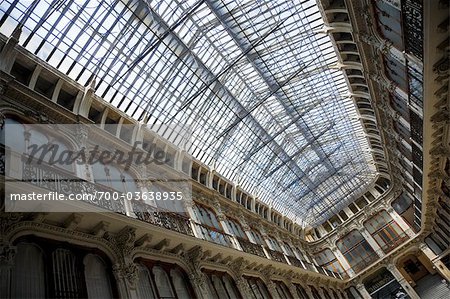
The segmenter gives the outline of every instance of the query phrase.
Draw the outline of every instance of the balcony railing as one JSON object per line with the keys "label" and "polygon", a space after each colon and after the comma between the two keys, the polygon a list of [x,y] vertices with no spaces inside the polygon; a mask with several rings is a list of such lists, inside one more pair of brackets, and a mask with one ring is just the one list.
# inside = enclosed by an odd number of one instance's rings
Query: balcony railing
{"label": "balcony railing", "polygon": [[[40,164],[27,163],[23,160],[22,169],[22,181],[35,186],[62,194],[68,195],[73,194],[82,194],[107,193],[111,194],[119,192],[118,191],[103,185],[95,184],[79,178],[64,170],[44,164],[38,163]],[[123,199],[113,200],[101,200],[93,196],[89,197],[85,197],[83,201],[104,209],[122,214],[126,214],[125,204]],[[27,159],[24,156],[23,159]]]}
{"label": "balcony railing", "polygon": [[263,249],[261,245],[252,243],[248,240],[241,238],[237,238],[240,244],[243,251],[247,253],[253,254],[262,257],[267,258],[266,254],[265,254]]}
{"label": "balcony railing", "polygon": [[[267,256],[262,245],[252,243],[248,240],[230,235],[199,223],[193,222],[185,215],[165,210],[148,204],[143,201],[134,201],[126,203],[125,200],[97,200],[93,199],[86,202],[105,209],[123,214],[127,214],[127,205],[129,213],[135,215],[137,219],[148,223],[187,235],[195,237],[193,227],[200,234],[199,238],[218,244],[229,247],[237,247],[237,241],[244,252],[266,258],[270,258],[276,261],[288,264],[284,254],[278,251],[272,250],[266,247]],[[93,194],[95,191],[100,192],[120,192],[120,191],[98,184],[81,179],[62,169],[43,164],[24,163],[22,169],[22,177],[23,181],[38,187],[63,194]],[[287,256],[292,265],[307,270],[316,272],[316,268],[310,263],[303,260],[301,261],[295,257]],[[321,267],[317,267],[317,271],[321,274],[342,279],[347,278],[345,273],[336,273]],[[3,146],[0,145],[0,174],[5,174],[5,154]]]}
{"label": "balcony railing", "polygon": [[288,259],[291,265],[305,269],[305,268],[300,260],[295,257],[291,256],[287,256]]}
{"label": "balcony railing", "polygon": [[280,262],[288,264],[284,256],[284,254],[278,251],[267,248],[266,248],[268,253],[269,253],[273,261],[274,260]]}

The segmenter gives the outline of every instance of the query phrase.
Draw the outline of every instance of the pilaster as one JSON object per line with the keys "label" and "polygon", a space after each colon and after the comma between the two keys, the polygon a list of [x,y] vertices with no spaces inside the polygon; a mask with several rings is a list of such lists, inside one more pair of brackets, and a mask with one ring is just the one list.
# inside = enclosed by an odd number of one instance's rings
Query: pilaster
{"label": "pilaster", "polygon": [[387,211],[389,214],[396,222],[405,233],[411,238],[413,238],[415,235],[411,228],[401,216],[391,207],[390,206],[387,210]]}
{"label": "pilaster", "polygon": [[371,297],[364,285],[365,284],[360,283],[356,285],[356,288],[363,299],[371,299]]}
{"label": "pilaster", "polygon": [[355,276],[356,274],[346,259],[340,251],[336,246],[332,246],[334,247],[330,247],[330,248],[337,259],[344,269],[348,274],[351,277]]}
{"label": "pilaster", "polygon": [[410,297],[412,299],[420,299],[420,298],[413,288],[406,280],[401,273],[394,264],[389,264],[386,268],[387,268],[387,270],[391,272],[394,277],[399,283],[405,291]]}

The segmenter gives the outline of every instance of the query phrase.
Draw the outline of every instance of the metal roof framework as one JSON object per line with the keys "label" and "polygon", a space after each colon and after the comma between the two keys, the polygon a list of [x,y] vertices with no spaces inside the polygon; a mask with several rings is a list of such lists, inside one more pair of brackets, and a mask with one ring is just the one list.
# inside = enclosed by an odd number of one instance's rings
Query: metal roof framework
{"label": "metal roof framework", "polygon": [[[324,24],[315,0],[294,1],[284,0],[259,0],[247,1],[211,0],[189,1],[170,0],[148,1],[129,0],[83,1],[29,1],[5,0],[0,5],[0,32],[8,37],[18,25],[24,26],[19,44],[86,87],[96,77],[95,93],[130,116],[151,126],[167,129],[172,124],[187,126],[192,130],[191,154],[198,159],[288,217],[303,225],[321,223],[347,205],[365,191],[376,175],[373,158],[342,70],[336,69],[338,59],[329,36],[318,32]],[[177,131],[158,132],[172,141]]]}

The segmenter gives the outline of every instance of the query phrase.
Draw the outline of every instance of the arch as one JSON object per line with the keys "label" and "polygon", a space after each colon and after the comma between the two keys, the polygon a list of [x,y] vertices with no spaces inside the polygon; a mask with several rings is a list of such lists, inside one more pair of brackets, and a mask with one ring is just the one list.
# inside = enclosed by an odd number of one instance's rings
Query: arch
{"label": "arch", "polygon": [[370,245],[364,237],[357,229],[351,231],[346,235],[337,241],[336,244],[338,248],[341,252],[354,271],[358,272],[364,269],[368,265],[378,259],[378,257],[374,249]]}
{"label": "arch", "polygon": [[109,187],[122,192],[133,192],[138,191],[136,180],[129,172],[121,169],[115,164],[104,164],[97,161],[91,165],[92,171],[92,175],[95,183]]}
{"label": "arch", "polygon": [[139,298],[157,299],[156,288],[154,284],[149,271],[146,267],[142,265],[138,265],[138,282],[136,290],[137,290],[137,294]]}
{"label": "arch", "polygon": [[160,297],[170,297],[168,298],[174,297],[175,294],[173,289],[168,275],[166,271],[160,266],[154,266],[152,269],[152,273],[154,277],[155,283]]}
{"label": "arch", "polygon": [[11,278],[11,298],[45,298],[45,269],[43,252],[41,248],[33,243],[21,242],[17,244],[17,251],[15,257],[14,265],[12,269]]}
{"label": "arch", "polygon": [[186,278],[184,274],[177,268],[170,270],[170,275],[172,279],[174,288],[178,299],[189,299],[190,297],[188,284],[187,286],[186,282]]}
{"label": "arch", "polygon": [[115,251],[105,239],[93,237],[92,235],[81,232],[76,232],[76,236],[74,236],[74,232],[63,228],[41,223],[25,222],[20,222],[10,226],[3,238],[13,244],[17,244],[28,237],[35,237],[38,239],[46,239],[58,242],[66,242],[70,239],[70,244],[81,246],[88,249],[97,249],[103,253],[113,263],[119,259]]}

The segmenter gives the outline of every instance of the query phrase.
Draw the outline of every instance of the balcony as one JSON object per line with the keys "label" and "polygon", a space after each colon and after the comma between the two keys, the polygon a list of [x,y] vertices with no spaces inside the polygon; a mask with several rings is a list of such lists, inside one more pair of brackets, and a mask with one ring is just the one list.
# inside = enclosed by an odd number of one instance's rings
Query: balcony
{"label": "balcony", "polygon": [[137,218],[138,219],[145,222],[181,233],[187,235],[194,236],[193,231],[190,225],[190,221],[188,217],[182,215],[174,212],[163,211],[159,208],[152,206],[140,201],[134,201],[133,204],[133,210]]}
{"label": "balcony", "polygon": [[279,262],[288,264],[285,258],[283,253],[278,251],[267,248],[266,249],[270,256],[272,260],[278,261]]}
{"label": "balcony", "polygon": [[[254,244],[248,240],[231,235],[224,232],[200,223],[195,222],[185,214],[164,210],[156,206],[151,205],[144,201],[123,199],[119,196],[118,200],[100,200],[93,198],[90,200],[84,200],[80,205],[86,205],[88,211],[90,205],[100,208],[107,211],[114,212],[145,222],[149,224],[171,230],[186,235],[199,238],[220,245],[241,250],[247,253],[274,260],[288,265],[287,257],[291,265],[309,271],[316,272],[343,280],[343,276],[337,273],[318,267],[319,271],[310,263],[306,261],[300,260],[292,256],[285,256],[282,252],[270,249],[259,244]],[[74,174],[63,169],[40,163],[27,163],[27,155],[17,155],[11,157],[13,163],[22,163],[21,170],[22,181],[30,184],[36,187],[66,195],[73,194],[94,194],[95,192],[114,193],[121,193],[121,191],[85,180],[78,177]],[[0,174],[6,174],[6,169],[5,165],[6,157],[3,144],[0,149]]]}
{"label": "balcony", "polygon": [[243,251],[247,253],[253,254],[262,257],[267,258],[266,254],[265,254],[263,249],[261,245],[257,244],[255,244],[249,241],[242,238],[237,238],[240,244]]}

